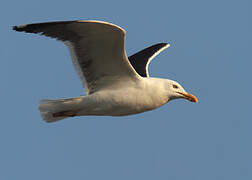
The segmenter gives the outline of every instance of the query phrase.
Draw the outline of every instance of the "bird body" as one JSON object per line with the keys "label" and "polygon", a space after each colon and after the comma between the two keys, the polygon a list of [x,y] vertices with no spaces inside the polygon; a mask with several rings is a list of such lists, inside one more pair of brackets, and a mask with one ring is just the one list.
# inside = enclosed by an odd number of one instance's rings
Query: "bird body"
{"label": "bird body", "polygon": [[43,119],[47,122],[54,122],[68,117],[93,115],[102,116],[122,116],[140,113],[160,107],[172,99],[183,98],[187,99],[193,102],[197,102],[197,98],[185,91],[181,85],[175,81],[167,79],[155,78],[149,77],[148,66],[151,60],[162,51],[170,46],[168,43],[160,43],[147,48],[127,58],[124,42],[126,31],[120,27],[106,22],[98,21],[65,21],[63,22],[55,22],[31,24],[20,26],[14,26],[13,29],[17,31],[24,31],[30,33],[39,33],[63,41],[65,45],[69,48],[74,66],[81,79],[83,86],[86,90],[86,95],[74,98],[51,100],[42,100],[39,106],[39,110]]}
{"label": "bird body", "polygon": [[[137,84],[135,81],[123,83],[120,81],[112,87],[106,88],[92,94],[75,98],[64,99],[58,100],[46,100],[41,102],[39,109],[42,112],[47,112],[48,109],[55,113],[59,112],[63,112],[66,114],[56,114],[55,117],[51,116],[51,113],[44,113],[44,118],[48,119],[48,118],[52,117],[55,122],[59,115],[60,118],[70,116],[85,116],[90,115],[105,116],[103,115],[112,116],[122,116],[135,114],[155,109],[163,105],[169,101],[169,97],[167,89],[166,90],[167,79],[155,78],[146,78],[142,77]],[[154,82],[157,86],[153,86]],[[127,86],[123,85],[127,83]],[[69,115],[70,112],[73,115]]]}

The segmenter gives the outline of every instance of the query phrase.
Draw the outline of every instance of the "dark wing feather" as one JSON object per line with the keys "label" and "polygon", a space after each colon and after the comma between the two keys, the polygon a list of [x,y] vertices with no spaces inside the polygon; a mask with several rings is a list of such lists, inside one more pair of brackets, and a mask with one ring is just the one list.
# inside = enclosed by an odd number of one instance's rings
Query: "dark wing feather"
{"label": "dark wing feather", "polygon": [[144,49],[129,57],[128,58],[131,64],[140,76],[145,77],[149,77],[148,69],[148,65],[152,59],[165,49],[169,47],[170,45],[167,43],[159,43]]}
{"label": "dark wing feather", "polygon": [[36,33],[47,36],[52,38],[56,38],[57,40],[66,41],[70,41],[68,40],[75,41],[81,38],[78,35],[78,34],[71,29],[66,28],[66,26],[72,24],[76,23],[76,21],[57,21],[59,22],[55,22],[37,23],[24,25],[18,26],[13,26],[13,30],[20,32],[32,33]]}

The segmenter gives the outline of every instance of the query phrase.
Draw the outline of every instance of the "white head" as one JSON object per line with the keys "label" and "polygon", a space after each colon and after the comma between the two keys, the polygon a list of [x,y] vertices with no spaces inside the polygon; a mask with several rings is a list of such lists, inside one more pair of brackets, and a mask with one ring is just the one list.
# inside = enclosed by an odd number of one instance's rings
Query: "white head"
{"label": "white head", "polygon": [[186,99],[192,102],[198,102],[198,101],[197,97],[191,94],[187,93],[181,85],[175,81],[171,80],[165,80],[168,81],[164,84],[166,84],[166,89],[168,93],[169,100],[175,99],[182,98]]}

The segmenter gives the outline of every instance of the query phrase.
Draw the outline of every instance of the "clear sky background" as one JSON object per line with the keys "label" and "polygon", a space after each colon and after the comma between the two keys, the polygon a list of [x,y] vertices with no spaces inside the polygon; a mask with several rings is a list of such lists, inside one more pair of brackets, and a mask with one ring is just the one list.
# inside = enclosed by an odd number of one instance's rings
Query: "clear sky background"
{"label": "clear sky background", "polygon": [[[252,180],[252,125],[251,110],[252,105],[251,84],[252,51],[251,47],[252,37],[251,12],[252,4],[250,0],[186,0],[124,1],[114,0],[99,1],[95,0],[89,1],[82,0],[74,1],[30,0],[2,0],[0,10],[1,23],[0,56],[1,106],[0,133],[0,180],[59,180],[98,180],[102,179],[113,180],[137,180],[141,179],[152,180]],[[200,102],[196,104],[180,99],[171,102],[156,110],[136,115],[125,117],[78,117],[51,124],[43,122],[37,109],[40,98],[58,98],[80,96],[83,92],[80,81],[72,66],[69,53],[63,44],[52,39],[32,34],[18,33],[11,30],[13,25],[60,20],[77,20],[79,19],[104,20],[118,25],[127,30],[126,49],[129,55],[158,42],[168,42],[172,45],[153,60],[149,67],[151,76],[167,78],[178,81],[188,91],[198,96]]]}

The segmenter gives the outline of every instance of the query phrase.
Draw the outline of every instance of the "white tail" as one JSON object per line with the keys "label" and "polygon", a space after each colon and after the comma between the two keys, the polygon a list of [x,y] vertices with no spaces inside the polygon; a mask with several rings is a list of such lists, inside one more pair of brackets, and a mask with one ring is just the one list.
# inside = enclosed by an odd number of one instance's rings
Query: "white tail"
{"label": "white tail", "polygon": [[69,99],[60,99],[58,100],[41,100],[40,103],[39,108],[38,108],[43,119],[45,121],[50,123],[51,122],[55,122],[61,120],[68,117],[64,116],[55,116],[54,114],[65,110],[63,104]]}

